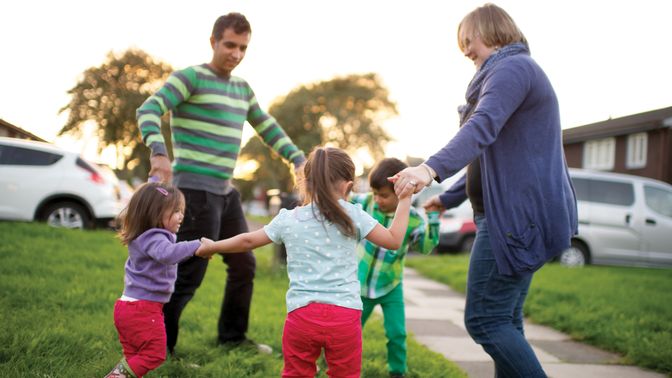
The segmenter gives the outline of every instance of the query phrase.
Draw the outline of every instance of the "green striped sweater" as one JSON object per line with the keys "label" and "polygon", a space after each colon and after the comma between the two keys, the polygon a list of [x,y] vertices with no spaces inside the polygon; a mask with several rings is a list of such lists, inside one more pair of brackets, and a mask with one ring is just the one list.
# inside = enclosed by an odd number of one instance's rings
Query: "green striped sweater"
{"label": "green striped sweater", "polygon": [[137,111],[137,119],[144,143],[152,150],[152,155],[167,155],[165,142],[160,131],[160,116],[171,110],[171,125],[174,159],[173,163],[174,183],[177,187],[203,190],[219,194],[228,192],[229,183],[241,148],[242,129],[245,121],[249,122],[264,142],[286,160],[292,162],[297,166],[305,160],[304,152],[298,149],[273,117],[261,109],[252,90],[246,81],[238,77],[218,77],[205,63],[174,72],[157,92],[146,100]]}

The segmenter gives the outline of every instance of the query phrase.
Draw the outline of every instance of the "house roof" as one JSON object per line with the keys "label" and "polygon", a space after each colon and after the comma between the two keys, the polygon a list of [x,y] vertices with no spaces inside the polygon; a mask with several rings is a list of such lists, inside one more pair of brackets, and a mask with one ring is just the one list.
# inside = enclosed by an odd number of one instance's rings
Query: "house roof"
{"label": "house roof", "polygon": [[29,132],[4,120],[0,118],[0,127],[4,127],[13,131],[18,134],[23,136],[26,138],[38,141],[45,142],[46,142],[46,140]]}
{"label": "house roof", "polygon": [[668,107],[655,110],[603,121],[591,124],[576,127],[563,130],[563,142],[566,144],[580,142],[592,139],[609,137],[628,134],[662,128],[672,128],[672,107]]}

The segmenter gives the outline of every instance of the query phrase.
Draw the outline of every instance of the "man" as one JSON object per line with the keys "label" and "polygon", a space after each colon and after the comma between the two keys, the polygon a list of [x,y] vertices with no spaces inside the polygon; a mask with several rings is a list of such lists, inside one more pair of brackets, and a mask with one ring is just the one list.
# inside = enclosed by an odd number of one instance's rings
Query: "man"
{"label": "man", "polygon": [[[161,89],[146,100],[137,112],[138,123],[144,143],[152,149],[150,176],[158,176],[162,181],[174,183],[185,194],[186,206],[184,220],[176,240],[190,240],[206,237],[216,240],[231,237],[248,230],[237,190],[231,186],[231,179],[240,148],[243,123],[248,121],[266,144],[297,168],[305,161],[304,153],[293,144],[276,120],[261,109],[249,84],[231,73],[244,57],[251,37],[251,25],[241,13],[231,13],[217,18],[210,38],[213,54],[211,63],[192,66],[172,74]],[[218,326],[218,343],[232,345],[255,344],[246,338],[256,262],[251,251],[224,255],[223,260],[228,266],[228,276]],[[178,276],[170,302],[164,306],[168,351],[173,355],[177,340],[180,315],[202,282],[207,268],[208,260],[194,257],[178,265]],[[172,112],[171,120],[174,160],[172,168],[160,129],[160,117],[168,111]],[[269,347],[261,346],[260,351],[271,352]]]}

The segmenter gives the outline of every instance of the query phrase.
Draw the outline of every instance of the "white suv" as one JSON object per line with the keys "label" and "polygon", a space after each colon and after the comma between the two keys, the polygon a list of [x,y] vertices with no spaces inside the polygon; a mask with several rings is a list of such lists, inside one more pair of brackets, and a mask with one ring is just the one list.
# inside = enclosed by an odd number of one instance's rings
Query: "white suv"
{"label": "white suv", "polygon": [[560,261],[566,265],[582,265],[586,263],[615,265],[672,267],[672,186],[664,182],[637,176],[577,169],[570,169],[570,173],[577,197],[579,224],[579,233],[572,241],[572,247],[561,254]]}
{"label": "white suv", "polygon": [[116,178],[106,177],[92,164],[88,163],[76,153],[63,150],[51,144],[12,138],[0,137],[0,220],[46,221],[51,226],[73,228],[93,228],[97,226],[108,226],[121,210],[119,184]]}

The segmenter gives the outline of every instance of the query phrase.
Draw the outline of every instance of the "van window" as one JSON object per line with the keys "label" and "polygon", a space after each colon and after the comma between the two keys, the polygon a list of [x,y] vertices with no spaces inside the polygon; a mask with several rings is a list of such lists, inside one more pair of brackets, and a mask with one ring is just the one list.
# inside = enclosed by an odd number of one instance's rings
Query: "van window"
{"label": "van window", "polygon": [[645,202],[646,204],[652,211],[672,218],[672,192],[661,188],[644,185]]}
{"label": "van window", "polygon": [[604,180],[583,178],[571,178],[576,192],[577,200],[624,206],[631,206],[634,202],[634,189],[632,184],[628,183]]}

